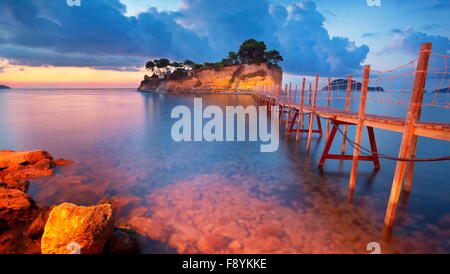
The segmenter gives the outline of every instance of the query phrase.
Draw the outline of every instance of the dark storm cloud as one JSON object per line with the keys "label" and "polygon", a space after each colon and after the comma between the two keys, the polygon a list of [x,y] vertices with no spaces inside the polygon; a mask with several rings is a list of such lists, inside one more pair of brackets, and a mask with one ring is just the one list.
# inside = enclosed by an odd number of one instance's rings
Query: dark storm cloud
{"label": "dark storm cloud", "polygon": [[235,50],[242,41],[251,38],[265,41],[269,48],[278,49],[286,60],[282,65],[286,72],[297,73],[345,74],[359,69],[369,50],[367,46],[358,46],[344,37],[330,37],[323,24],[325,19],[311,0],[290,6],[270,5],[266,0],[183,0],[179,12],[159,12],[155,8],[131,17],[125,16],[126,7],[117,0],[100,0],[82,1],[82,7],[68,7],[65,0],[1,0],[0,7],[2,14],[0,18],[0,57],[14,60],[19,64],[37,66],[42,65],[91,67],[101,69],[134,70],[150,57],[166,57],[177,60],[192,59],[198,62],[218,60],[223,57],[231,50]]}

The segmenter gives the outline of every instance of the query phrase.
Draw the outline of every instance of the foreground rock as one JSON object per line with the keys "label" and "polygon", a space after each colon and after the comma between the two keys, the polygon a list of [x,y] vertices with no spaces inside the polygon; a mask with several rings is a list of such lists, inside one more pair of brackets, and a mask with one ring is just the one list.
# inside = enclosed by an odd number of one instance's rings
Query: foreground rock
{"label": "foreground rock", "polygon": [[37,208],[35,205],[35,203],[30,196],[19,190],[13,189],[0,188],[0,220],[4,220],[2,222],[10,227],[16,226],[21,223],[25,223],[33,219],[33,217],[36,213]]}
{"label": "foreground rock", "polygon": [[33,177],[48,176],[53,174],[53,170],[56,166],[54,162],[53,158],[48,152],[41,150],[36,151],[24,151],[20,152],[8,151],[0,151],[0,181],[4,182],[11,179],[23,179]]}
{"label": "foreground rock", "polygon": [[23,192],[27,192],[30,183],[28,180],[22,179],[8,179],[0,183],[0,188],[13,189],[19,190]]}
{"label": "foreground rock", "polygon": [[39,208],[39,212],[40,212],[30,225],[28,227],[24,234],[32,239],[39,239],[42,235],[44,231],[45,225],[48,219],[51,208],[44,206]]}
{"label": "foreground rock", "polygon": [[81,254],[98,254],[102,253],[105,244],[111,237],[113,229],[114,219],[112,206],[108,204],[103,204],[89,207],[79,206],[68,203],[64,203],[53,208],[49,215],[41,241],[41,250],[42,254],[69,254],[73,252],[68,246],[74,246],[74,244],[80,247]]}

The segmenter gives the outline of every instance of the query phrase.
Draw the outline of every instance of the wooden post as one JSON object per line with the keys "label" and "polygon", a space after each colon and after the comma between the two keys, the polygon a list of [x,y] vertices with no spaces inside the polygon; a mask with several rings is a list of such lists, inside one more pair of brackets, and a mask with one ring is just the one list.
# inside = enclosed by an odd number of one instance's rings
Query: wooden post
{"label": "wooden post", "polygon": [[[406,193],[409,193],[411,189],[413,176],[414,168],[414,162],[408,162],[407,165],[405,181],[405,185],[404,190]],[[414,134],[411,146],[411,150],[409,156],[410,159],[415,159],[416,155],[416,149],[418,140],[418,136]],[[419,120],[420,118],[420,112],[418,118]]]}
{"label": "wooden post", "polygon": [[294,99],[293,97],[294,107],[295,105],[297,102],[296,102],[298,90],[298,86],[296,83],[294,91]]}
{"label": "wooden post", "polygon": [[308,154],[310,150],[311,141],[312,137],[314,120],[316,103],[317,98],[318,84],[319,79],[319,75],[317,74],[316,76],[314,92],[313,96],[312,109],[309,115],[308,133],[307,146],[306,153]]}
{"label": "wooden post", "polygon": [[[421,110],[421,106],[423,99],[424,89],[426,81],[429,57],[430,57],[432,44],[427,42],[426,44],[422,44],[419,55],[416,69],[414,83],[407,114],[405,121],[405,127],[404,129],[398,158],[406,158],[410,156],[411,152],[411,147],[413,144],[415,125],[419,117]],[[394,220],[397,205],[401,190],[402,184],[406,170],[407,162],[398,160],[392,185],[391,192],[384,222],[385,225],[385,236],[389,236],[386,233],[390,233]]]}
{"label": "wooden post", "polygon": [[362,137],[362,133],[364,125],[364,120],[366,105],[368,87],[370,72],[370,66],[365,66],[364,69],[362,87],[360,97],[359,114],[355,140],[356,146],[353,153],[353,157],[352,166],[349,185],[350,191],[353,192],[356,180],[357,171],[359,159],[360,152],[358,148],[361,142]]}
{"label": "wooden post", "polygon": [[[347,89],[346,98],[345,111],[349,111],[350,109],[351,96],[352,80],[352,75],[349,75],[347,81]],[[341,150],[341,154],[344,155],[345,155],[346,149],[346,138],[343,138],[342,146]],[[343,132],[345,136],[347,135],[348,127],[348,125],[344,125],[344,127]]]}
{"label": "wooden post", "polygon": [[299,114],[297,128],[296,138],[296,142],[298,142],[300,137],[300,129],[302,128],[303,124],[303,118],[304,120],[303,112],[304,100],[305,90],[306,78],[303,78],[302,84],[302,88],[300,101]]}
{"label": "wooden post", "polygon": [[285,99],[288,87],[288,84],[285,84],[285,88],[284,92],[282,91],[281,90],[281,94],[279,113],[279,122],[280,128],[283,122],[283,119],[285,107]]}
{"label": "wooden post", "polygon": [[309,99],[309,105],[312,105],[312,85],[313,84],[309,83],[309,91],[308,95]]}
{"label": "wooden post", "polygon": [[283,104],[286,104],[287,100],[288,86],[288,84],[285,84],[284,94],[282,95],[284,95],[283,100]]}
{"label": "wooden post", "polygon": [[286,119],[287,120],[286,125],[286,130],[288,130],[290,125],[290,121],[291,115],[290,116],[291,110],[291,103],[292,89],[292,85],[293,84],[289,83],[289,96],[287,104],[288,104],[287,108]]}
{"label": "wooden post", "polygon": [[[329,76],[328,81],[328,92],[327,107],[330,108],[331,106],[331,79]],[[330,120],[327,119],[326,124],[326,139],[328,139],[330,130]]]}

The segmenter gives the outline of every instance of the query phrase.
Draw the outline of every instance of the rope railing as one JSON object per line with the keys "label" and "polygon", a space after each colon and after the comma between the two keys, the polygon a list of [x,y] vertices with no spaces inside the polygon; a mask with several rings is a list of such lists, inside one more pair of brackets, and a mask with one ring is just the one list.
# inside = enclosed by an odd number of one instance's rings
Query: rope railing
{"label": "rope railing", "polygon": [[[305,86],[303,90],[301,84],[286,84],[282,86],[269,86],[257,87],[255,91],[271,97],[282,105],[300,105],[303,92],[304,106],[311,105],[325,107],[334,108],[349,111],[348,107],[349,103],[355,112],[361,97],[361,91],[363,79],[360,77],[358,78],[348,75],[338,77],[304,77],[300,80],[305,80]],[[416,58],[396,68],[382,71],[375,70],[371,70],[368,81],[367,102],[397,105],[409,105],[417,70],[417,64],[418,58]],[[420,107],[433,107],[446,109],[450,109],[450,81],[448,61],[449,55],[445,55],[431,52],[429,66],[427,72],[427,79],[422,103]],[[393,111],[384,115],[398,116],[404,117],[406,108],[402,108],[403,112],[393,113]]]}

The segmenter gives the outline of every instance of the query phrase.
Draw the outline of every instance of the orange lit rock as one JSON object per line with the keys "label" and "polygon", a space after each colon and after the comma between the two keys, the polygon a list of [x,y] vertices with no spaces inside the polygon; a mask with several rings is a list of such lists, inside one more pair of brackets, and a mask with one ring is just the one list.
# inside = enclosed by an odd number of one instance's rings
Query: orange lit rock
{"label": "orange lit rock", "polygon": [[28,190],[29,185],[29,181],[24,179],[8,179],[3,182],[0,182],[0,188],[13,189],[19,190],[25,192]]}
{"label": "orange lit rock", "polygon": [[7,151],[0,151],[0,178],[3,178],[3,181],[10,179],[21,179],[33,177],[46,176],[52,175],[55,164],[53,159],[51,155],[45,151],[41,150],[36,151],[25,151],[21,152]]}
{"label": "orange lit rock", "polygon": [[46,223],[41,242],[41,250],[43,254],[69,254],[73,252],[67,248],[69,244],[74,243],[80,246],[81,254],[97,254],[101,253],[106,242],[111,238],[114,221],[113,210],[111,205],[107,204],[103,204],[87,207],[64,203],[53,208]]}
{"label": "orange lit rock", "polygon": [[35,204],[31,197],[20,190],[0,188],[0,220],[2,219],[11,226],[13,226],[19,223],[28,222],[32,218],[35,213]]}

